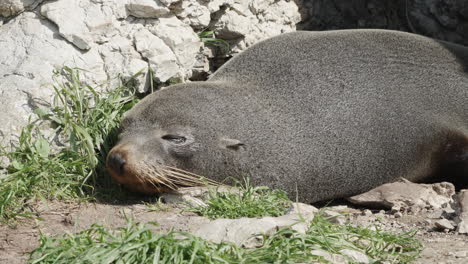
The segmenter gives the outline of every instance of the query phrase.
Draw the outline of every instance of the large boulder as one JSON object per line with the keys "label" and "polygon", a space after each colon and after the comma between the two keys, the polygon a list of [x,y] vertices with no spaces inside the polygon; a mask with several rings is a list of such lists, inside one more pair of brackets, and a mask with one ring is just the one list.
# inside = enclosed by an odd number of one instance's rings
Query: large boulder
{"label": "large boulder", "polygon": [[[194,69],[198,75],[200,70],[210,70],[206,57],[211,53],[202,51],[203,43],[196,34],[205,30],[215,30],[221,32],[218,37],[230,38],[232,50],[239,51],[259,40],[284,32],[295,30],[295,23],[299,22],[298,8],[293,1],[281,0],[254,0],[248,1],[226,0],[207,1],[203,0],[67,0],[53,1],[31,0],[5,0],[0,3],[0,94],[0,104],[4,105],[0,119],[1,145],[7,144],[17,136],[38,102],[45,104],[51,103],[52,95],[53,73],[65,66],[84,68],[83,81],[93,85],[97,84],[105,88],[115,87],[119,81],[118,77],[128,79],[138,73],[135,84],[138,91],[145,92],[148,88],[146,72],[151,68],[154,81],[163,82],[173,79],[186,82],[191,76]],[[243,14],[236,18],[232,14],[232,10],[242,10]],[[244,28],[238,28],[248,19],[250,25]]]}

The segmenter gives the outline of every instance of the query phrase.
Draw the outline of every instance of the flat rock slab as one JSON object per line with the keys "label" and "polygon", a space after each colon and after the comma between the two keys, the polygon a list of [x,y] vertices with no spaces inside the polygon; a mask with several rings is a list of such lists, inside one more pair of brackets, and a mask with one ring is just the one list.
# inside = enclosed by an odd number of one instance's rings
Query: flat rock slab
{"label": "flat rock slab", "polygon": [[199,237],[218,243],[221,242],[230,242],[246,248],[254,248],[262,245],[263,239],[263,235],[271,235],[282,229],[290,227],[295,230],[302,233],[306,232],[310,223],[318,209],[309,205],[298,203],[294,203],[293,208],[290,212],[283,216],[277,217],[249,218],[231,219],[217,219],[202,225],[190,232]]}
{"label": "flat rock slab", "polygon": [[385,184],[365,193],[348,198],[349,201],[355,204],[380,208],[393,209],[415,212],[417,212],[423,209],[430,209],[432,210],[447,207],[453,201],[453,197],[455,193],[455,188],[452,183],[445,182],[430,184],[418,184],[402,179],[401,181]]}

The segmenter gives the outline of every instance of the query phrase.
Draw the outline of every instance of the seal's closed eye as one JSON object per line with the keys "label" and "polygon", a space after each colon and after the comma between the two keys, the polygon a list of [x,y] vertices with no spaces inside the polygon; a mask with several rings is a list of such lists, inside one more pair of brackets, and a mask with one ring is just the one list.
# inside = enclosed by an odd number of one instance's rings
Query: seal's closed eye
{"label": "seal's closed eye", "polygon": [[174,135],[170,134],[168,134],[163,136],[162,135],[162,139],[169,141],[172,143],[177,144],[182,144],[186,142],[187,140],[187,138],[183,136]]}

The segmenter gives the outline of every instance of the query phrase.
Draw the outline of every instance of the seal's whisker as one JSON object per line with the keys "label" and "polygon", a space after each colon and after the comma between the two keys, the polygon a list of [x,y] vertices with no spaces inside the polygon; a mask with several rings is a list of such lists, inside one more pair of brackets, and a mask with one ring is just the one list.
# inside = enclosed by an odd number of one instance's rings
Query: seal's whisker
{"label": "seal's whisker", "polygon": [[142,175],[137,175],[137,176],[142,182],[151,184],[152,185],[158,188],[161,183],[158,179],[160,178],[158,177],[154,177],[154,176],[159,174],[158,172],[153,169],[155,168],[151,168],[147,171],[145,171],[140,174]]}
{"label": "seal's whisker", "polygon": [[188,171],[183,170],[179,168],[169,166],[165,166],[164,168],[169,170],[185,174],[185,175],[197,177],[199,178],[203,176],[201,176],[196,174]]}
{"label": "seal's whisker", "polygon": [[185,176],[185,175],[174,174],[173,172],[168,172],[167,177],[171,179],[171,181],[175,182],[176,181],[180,184],[182,184],[186,186],[195,185],[201,185],[205,184],[201,181],[197,179],[186,177]]}
{"label": "seal's whisker", "polygon": [[158,183],[160,186],[162,185],[167,187],[173,190],[177,190],[177,186],[170,180],[168,178],[164,170],[161,169],[156,166],[152,166],[151,169],[152,169],[154,173],[150,175],[147,175],[150,177],[146,177],[151,181],[158,182]]}
{"label": "seal's whisker", "polygon": [[174,182],[176,182],[181,185],[188,186],[199,186],[206,185],[203,182],[191,180],[192,179],[185,179],[177,177],[174,177],[174,175],[172,175],[171,180]]}
{"label": "seal's whisker", "polygon": [[196,183],[200,185],[204,185],[209,184],[214,185],[218,185],[220,184],[214,181],[192,173],[187,173],[184,171],[179,169],[175,169],[175,170],[171,167],[167,167],[164,169],[171,177],[176,178],[182,179],[189,182]]}
{"label": "seal's whisker", "polygon": [[170,172],[171,174],[178,177],[189,180],[194,180],[192,181],[198,182],[202,184],[208,184],[215,185],[219,185],[219,183],[217,182],[201,176],[197,176],[187,175],[182,173],[171,171]]}

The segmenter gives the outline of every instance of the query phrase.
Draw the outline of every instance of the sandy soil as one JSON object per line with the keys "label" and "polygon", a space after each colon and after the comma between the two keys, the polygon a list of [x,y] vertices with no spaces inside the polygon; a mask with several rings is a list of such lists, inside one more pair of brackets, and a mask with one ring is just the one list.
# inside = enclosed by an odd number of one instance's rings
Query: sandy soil
{"label": "sandy soil", "polygon": [[[28,257],[28,253],[38,246],[38,240],[39,232],[53,236],[69,232],[77,232],[87,228],[96,222],[109,227],[125,226],[126,217],[130,216],[142,222],[154,221],[160,224],[153,229],[157,232],[164,232],[172,229],[178,231],[188,231],[209,221],[206,218],[194,215],[193,213],[185,212],[173,205],[163,210],[151,211],[144,204],[120,205],[85,203],[79,204],[73,203],[51,202],[46,205],[38,205],[39,211],[39,219],[25,219],[14,226],[0,225],[0,263],[10,264],[15,263],[24,263]],[[348,222],[361,225],[378,225],[386,230],[397,231],[407,231],[413,229],[418,229],[418,238],[424,243],[425,248],[420,259],[415,262],[419,264],[446,263],[468,263],[468,236],[456,234],[452,232],[436,231],[430,217],[430,212],[416,215],[404,215],[397,218],[387,213],[376,211],[369,212],[362,208],[358,209],[340,206],[340,212],[343,207],[348,213],[346,218]]]}

